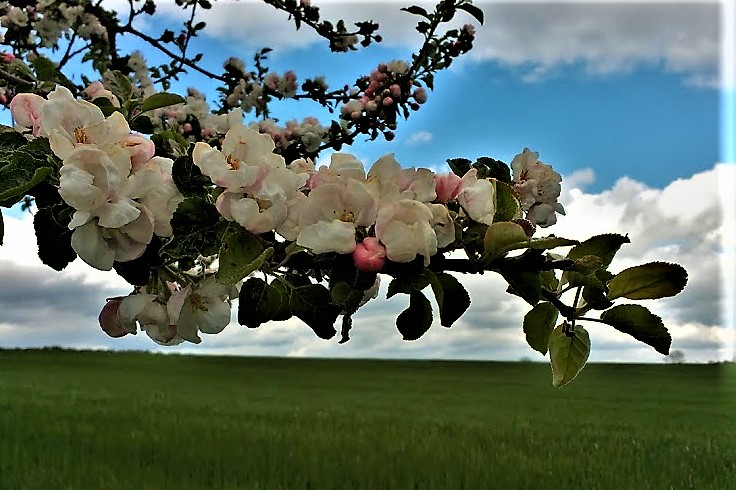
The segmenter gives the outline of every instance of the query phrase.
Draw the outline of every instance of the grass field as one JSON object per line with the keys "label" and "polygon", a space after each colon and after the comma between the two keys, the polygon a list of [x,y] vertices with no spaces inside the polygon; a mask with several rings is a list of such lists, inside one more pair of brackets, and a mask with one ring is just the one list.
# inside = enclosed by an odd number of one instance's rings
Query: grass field
{"label": "grass field", "polygon": [[310,360],[172,356],[129,353],[50,351],[0,351],[0,489],[120,488],[373,489],[609,488],[614,489],[736,489],[736,365],[589,365],[569,387],[552,389],[548,365],[526,363]]}

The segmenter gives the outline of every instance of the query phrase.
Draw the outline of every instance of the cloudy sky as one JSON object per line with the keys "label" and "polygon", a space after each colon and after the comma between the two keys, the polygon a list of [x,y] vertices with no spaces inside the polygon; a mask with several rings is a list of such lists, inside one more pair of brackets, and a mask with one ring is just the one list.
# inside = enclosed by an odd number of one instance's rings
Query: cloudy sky
{"label": "cloudy sky", "polygon": [[[444,169],[445,158],[489,156],[508,161],[525,147],[534,149],[563,175],[563,203],[568,213],[548,232],[579,239],[606,232],[627,233],[633,242],[623,248],[610,268],[615,272],[634,264],[661,259],[685,265],[691,280],[681,296],[645,305],[663,318],[674,339],[672,348],[682,350],[689,361],[727,360],[734,356],[734,185],[734,3],[728,2],[578,3],[481,2],[487,22],[478,28],[476,50],[438,79],[427,103],[398,129],[394,142],[358,143],[351,151],[368,164],[389,151],[404,165]],[[528,306],[504,292],[504,282],[490,275],[462,278],[474,300],[468,313],[449,331],[436,324],[420,341],[403,342],[394,325],[395,316],[406,306],[406,298],[378,299],[356,314],[352,340],[344,345],[317,339],[299,320],[267,324],[254,331],[233,323],[220,335],[206,337],[201,345],[159,348],[144,335],[109,340],[97,327],[97,317],[106,297],[129,293],[129,285],[113,274],[95,271],[77,260],[61,275],[42,266],[36,256],[31,215],[4,208],[5,243],[0,249],[0,347],[57,346],[84,348],[145,349],[179,352],[336,357],[458,358],[516,360],[521,358],[544,359],[526,345],[520,325]],[[332,56],[316,36],[304,29],[295,35],[283,14],[256,3],[218,3],[205,17],[209,33],[197,46],[206,54],[202,64],[215,70],[229,54],[249,60],[255,48],[272,46],[270,65],[278,74],[293,68],[301,78],[324,74],[333,87],[352,82],[384,60],[407,59],[421,38],[409,26],[413,16],[398,11],[403,4],[384,2],[320,2],[324,18],[379,21],[385,42],[358,53]],[[593,361],[661,362],[663,356],[602,324],[589,324]],[[319,113],[314,106],[288,104],[276,109],[281,120]],[[159,25],[178,20],[178,13],[164,5]],[[194,76],[189,83],[207,91],[207,82]]]}

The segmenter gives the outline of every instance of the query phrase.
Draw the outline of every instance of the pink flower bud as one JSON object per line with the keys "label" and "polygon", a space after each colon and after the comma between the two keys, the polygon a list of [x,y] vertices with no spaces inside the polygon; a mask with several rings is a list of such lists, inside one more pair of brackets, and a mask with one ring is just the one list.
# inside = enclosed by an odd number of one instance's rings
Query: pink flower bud
{"label": "pink flower bud", "polygon": [[99,324],[104,332],[111,337],[116,338],[122,337],[128,334],[128,331],[124,328],[122,320],[120,316],[119,309],[123,298],[113,298],[106,303],[99,316]]}
{"label": "pink flower bud", "polygon": [[417,103],[422,104],[426,102],[427,100],[427,95],[426,90],[422,87],[418,87],[414,92],[414,99],[415,99]]}
{"label": "pink flower bud", "polygon": [[457,196],[460,190],[462,179],[453,173],[446,174],[435,174],[434,177],[436,188],[437,201],[441,203],[446,203],[454,200]]}
{"label": "pink flower bud", "polygon": [[401,94],[401,88],[396,84],[394,84],[390,86],[390,91],[391,95],[395,98],[400,98]]}
{"label": "pink flower bud", "polygon": [[364,272],[379,272],[386,263],[386,250],[376,237],[366,237],[361,243],[357,245],[352,254],[355,267]]}
{"label": "pink flower bud", "polygon": [[392,105],[394,101],[393,100],[391,97],[385,97],[382,102],[384,106],[388,106],[387,107]]}

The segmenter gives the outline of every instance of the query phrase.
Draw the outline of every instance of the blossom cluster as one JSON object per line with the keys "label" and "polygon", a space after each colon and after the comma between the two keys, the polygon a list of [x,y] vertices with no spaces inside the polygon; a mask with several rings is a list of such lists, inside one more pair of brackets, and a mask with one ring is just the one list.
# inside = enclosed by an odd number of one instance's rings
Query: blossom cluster
{"label": "blossom cluster", "polygon": [[0,18],[0,25],[11,31],[19,31],[28,29],[28,44],[32,45],[36,42],[31,32],[36,32],[42,47],[51,48],[55,46],[63,33],[73,28],[76,35],[83,39],[89,39],[94,36],[106,39],[107,33],[106,29],[95,15],[87,11],[83,5],[71,5],[50,0],[39,0],[35,6],[31,5],[24,8],[12,5],[11,2],[0,2],[0,12],[4,13]]}
{"label": "blossom cluster", "polygon": [[545,228],[556,223],[556,213],[564,214],[564,207],[556,201],[561,192],[561,176],[553,170],[551,166],[540,162],[538,158],[538,153],[525,149],[522,153],[516,156],[511,163],[514,179],[515,188],[519,195],[522,208],[527,214],[528,220]]}
{"label": "blossom cluster", "polygon": [[147,138],[132,131],[122,113],[114,112],[106,118],[97,106],[87,101],[77,99],[64,86],[58,86],[46,99],[35,94],[23,93],[13,98],[10,107],[18,128],[29,138],[46,137],[54,154],[62,163],[60,168],[59,193],[64,201],[75,210],[68,227],[72,231],[71,246],[81,259],[97,269],[111,270],[114,262],[131,261],[141,256],[155,234],[164,238],[172,235],[171,220],[174,210],[183,199],[171,177],[173,160],[154,155],[154,144]]}
{"label": "blossom cluster", "polygon": [[151,339],[162,345],[176,345],[186,341],[197,344],[201,342],[200,333],[215,334],[220,332],[229,324],[231,316],[231,302],[238,294],[237,288],[218,283],[212,275],[200,282],[183,286],[176,282],[167,282],[164,290],[154,290],[147,286],[142,288],[137,292],[124,297],[111,298],[103,308],[99,316],[100,327],[111,337],[121,337],[128,334],[136,334],[138,325]]}
{"label": "blossom cluster", "polygon": [[229,129],[220,149],[203,142],[196,143],[192,155],[194,164],[222,190],[215,205],[225,220],[236,222],[247,230],[257,234],[273,231],[316,254],[334,252],[353,255],[355,266],[362,270],[379,272],[387,260],[400,263],[410,262],[421,255],[426,266],[435,253],[455,242],[455,226],[447,204],[455,200],[472,220],[490,225],[495,217],[495,180],[478,178],[476,169],[469,170],[462,178],[453,174],[437,174],[426,168],[402,168],[391,154],[381,157],[367,172],[361,162],[350,154],[332,153],[330,164],[316,169],[311,160],[299,159],[287,165],[284,159],[274,152],[275,144],[269,136],[241,124]]}
{"label": "blossom cluster", "polygon": [[[412,110],[418,110],[420,105],[426,102],[427,98],[426,90],[422,87],[415,88],[411,79],[407,75],[410,67],[403,61],[398,60],[388,63],[382,63],[364,80],[365,86],[361,96],[344,104],[341,109],[341,119],[357,123],[377,118],[386,121],[388,130],[396,129],[396,116],[399,106],[407,103]],[[391,139],[392,132],[384,133]]]}

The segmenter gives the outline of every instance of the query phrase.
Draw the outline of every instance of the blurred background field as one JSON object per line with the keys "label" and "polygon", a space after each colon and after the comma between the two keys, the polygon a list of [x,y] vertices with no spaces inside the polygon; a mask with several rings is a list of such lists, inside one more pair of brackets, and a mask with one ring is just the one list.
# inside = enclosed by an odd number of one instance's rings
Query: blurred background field
{"label": "blurred background field", "polygon": [[688,488],[729,489],[736,483],[736,366],[732,365],[588,365],[572,384],[559,390],[552,388],[549,366],[541,363],[345,360],[215,357],[51,350],[0,350],[0,489],[45,488],[128,488],[365,489],[612,488],[651,489]]}

